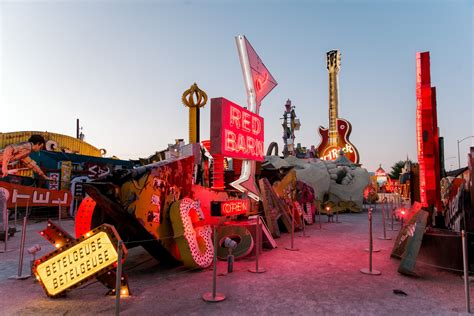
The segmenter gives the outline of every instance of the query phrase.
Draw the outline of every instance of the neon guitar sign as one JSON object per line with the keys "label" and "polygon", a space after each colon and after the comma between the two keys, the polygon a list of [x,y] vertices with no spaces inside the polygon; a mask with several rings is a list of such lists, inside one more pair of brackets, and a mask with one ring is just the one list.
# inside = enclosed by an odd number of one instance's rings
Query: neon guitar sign
{"label": "neon guitar sign", "polygon": [[319,133],[321,136],[321,142],[318,146],[318,154],[321,160],[335,160],[338,156],[340,150],[342,149],[348,159],[355,163],[359,163],[359,154],[356,148],[349,140],[349,136],[352,130],[352,125],[346,120],[338,117],[338,74],[340,67],[340,54],[338,50],[333,50],[328,52],[327,53],[327,67],[329,74],[329,128],[319,127]]}

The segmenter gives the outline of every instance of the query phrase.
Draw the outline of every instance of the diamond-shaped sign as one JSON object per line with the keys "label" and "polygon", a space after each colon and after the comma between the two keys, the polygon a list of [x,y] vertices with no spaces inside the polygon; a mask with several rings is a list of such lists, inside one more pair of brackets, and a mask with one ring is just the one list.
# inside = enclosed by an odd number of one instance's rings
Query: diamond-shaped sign
{"label": "diamond-shaped sign", "polygon": [[260,104],[267,94],[277,85],[276,81],[269,71],[245,36],[244,37],[246,50],[251,70],[252,76],[252,80],[256,95],[256,103]]}

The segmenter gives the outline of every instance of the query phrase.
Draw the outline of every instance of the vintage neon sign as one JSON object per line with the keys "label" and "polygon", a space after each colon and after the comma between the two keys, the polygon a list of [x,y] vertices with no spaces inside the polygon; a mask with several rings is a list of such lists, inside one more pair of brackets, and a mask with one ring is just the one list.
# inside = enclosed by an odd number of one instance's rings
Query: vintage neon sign
{"label": "vintage neon sign", "polygon": [[417,78],[416,87],[416,96],[417,100],[416,117],[417,145],[419,169],[420,202],[425,207],[434,205],[441,209],[440,186],[439,137],[437,119],[436,92],[435,88],[431,87],[430,72],[430,57],[429,52],[416,53]]}
{"label": "vintage neon sign", "polygon": [[249,210],[250,204],[248,199],[237,199],[239,200],[216,201],[211,202],[211,216],[233,216],[247,213]]}
{"label": "vintage neon sign", "polygon": [[345,154],[350,154],[354,153],[354,148],[350,144],[346,144],[344,147],[336,146],[330,146],[326,148],[323,152],[321,156],[321,160],[335,160],[339,155],[340,150],[342,149]]}
{"label": "vintage neon sign", "polygon": [[[119,237],[114,227],[108,224],[104,224],[99,227],[87,233],[83,236],[64,245],[60,243],[55,244],[57,250],[35,261],[33,268],[34,273],[48,296],[53,297],[57,296],[67,290],[78,286],[93,278],[113,269],[118,260],[117,244]],[[123,259],[125,259],[128,250],[123,245]]]}
{"label": "vintage neon sign", "polygon": [[32,206],[69,206],[72,200],[71,192],[67,190],[51,190],[40,188],[30,187],[4,182],[0,182],[0,189],[6,193],[7,201],[7,207],[15,207],[15,205],[19,207]]}
{"label": "vintage neon sign", "polygon": [[211,154],[219,154],[228,157],[261,161],[264,159],[264,123],[263,118],[224,98],[212,98],[211,103]]}
{"label": "vintage neon sign", "polygon": [[247,95],[254,98],[254,100],[249,100],[252,104],[254,101],[256,106],[255,110],[249,103],[249,109],[253,112],[258,114],[261,101],[268,95],[277,84],[277,83],[269,71],[248,40],[244,35],[238,35],[236,39],[238,50],[247,90]]}
{"label": "vintage neon sign", "polygon": [[[242,70],[247,97],[247,103],[249,111],[258,115],[261,102],[272,90],[277,84],[277,83],[247,39],[244,35],[239,35],[235,37]],[[233,187],[241,192],[247,192],[249,197],[257,201],[260,200],[259,194],[255,180],[255,174],[256,164],[254,160],[245,159],[242,164],[241,174],[239,178],[230,184]]]}
{"label": "vintage neon sign", "polygon": [[248,213],[249,207],[249,201],[247,200],[232,200],[228,201],[222,202],[221,207],[221,214],[224,216],[231,216]]}

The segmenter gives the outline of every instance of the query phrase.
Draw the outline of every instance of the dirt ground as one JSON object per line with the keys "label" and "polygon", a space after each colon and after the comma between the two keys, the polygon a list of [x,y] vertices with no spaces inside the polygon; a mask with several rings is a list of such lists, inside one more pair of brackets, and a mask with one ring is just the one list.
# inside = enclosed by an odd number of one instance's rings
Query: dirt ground
{"label": "dirt ground", "polygon": [[[368,248],[368,229],[367,212],[357,214],[343,214],[339,216],[340,223],[327,223],[327,217],[323,216],[322,230],[318,224],[307,226],[306,234],[311,237],[304,238],[301,232],[295,232],[294,246],[300,251],[289,251],[284,248],[290,246],[290,234],[284,234],[277,240],[278,248],[264,251],[260,258],[260,267],[266,268],[266,273],[259,274],[249,273],[248,269],[256,266],[253,258],[235,261],[233,274],[226,274],[226,262],[218,262],[217,291],[225,294],[226,299],[219,303],[207,303],[202,300],[202,295],[212,290],[212,269],[191,271],[181,267],[170,269],[163,268],[140,247],[131,249],[123,269],[128,275],[132,295],[121,300],[120,310],[123,315],[287,315],[460,315],[466,314],[464,284],[460,275],[447,270],[429,266],[418,260],[416,268],[419,278],[403,276],[396,272],[400,261],[389,257],[397,232],[393,231],[386,232],[393,240],[380,240],[375,237],[383,235],[380,213],[374,215],[374,245],[382,251],[373,254],[373,269],[381,271],[380,277],[361,274],[360,269],[369,267],[369,254],[363,249]],[[16,233],[7,246],[13,250],[0,254],[0,315],[110,315],[115,313],[115,297],[104,296],[106,289],[101,283],[92,281],[82,287],[72,290],[64,298],[52,299],[47,297],[40,285],[31,278],[24,280],[8,279],[18,273],[20,233]],[[38,255],[43,255],[55,249],[36,232],[46,228],[46,222],[30,222],[27,229],[25,249],[38,243],[42,249]],[[74,224],[72,220],[63,220],[62,225],[69,233],[74,234]],[[24,275],[28,272],[31,256],[25,251]],[[401,290],[408,295],[394,294],[394,290]],[[0,242],[1,250],[4,242]]]}

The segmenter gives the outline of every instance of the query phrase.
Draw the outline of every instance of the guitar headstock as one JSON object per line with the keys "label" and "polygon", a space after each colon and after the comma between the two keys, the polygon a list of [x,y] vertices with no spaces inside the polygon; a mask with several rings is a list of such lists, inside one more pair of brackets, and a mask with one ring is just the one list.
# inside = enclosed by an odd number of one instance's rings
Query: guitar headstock
{"label": "guitar headstock", "polygon": [[328,52],[327,53],[327,68],[329,72],[338,72],[340,68],[341,59],[341,55],[339,51],[340,50],[332,50]]}

